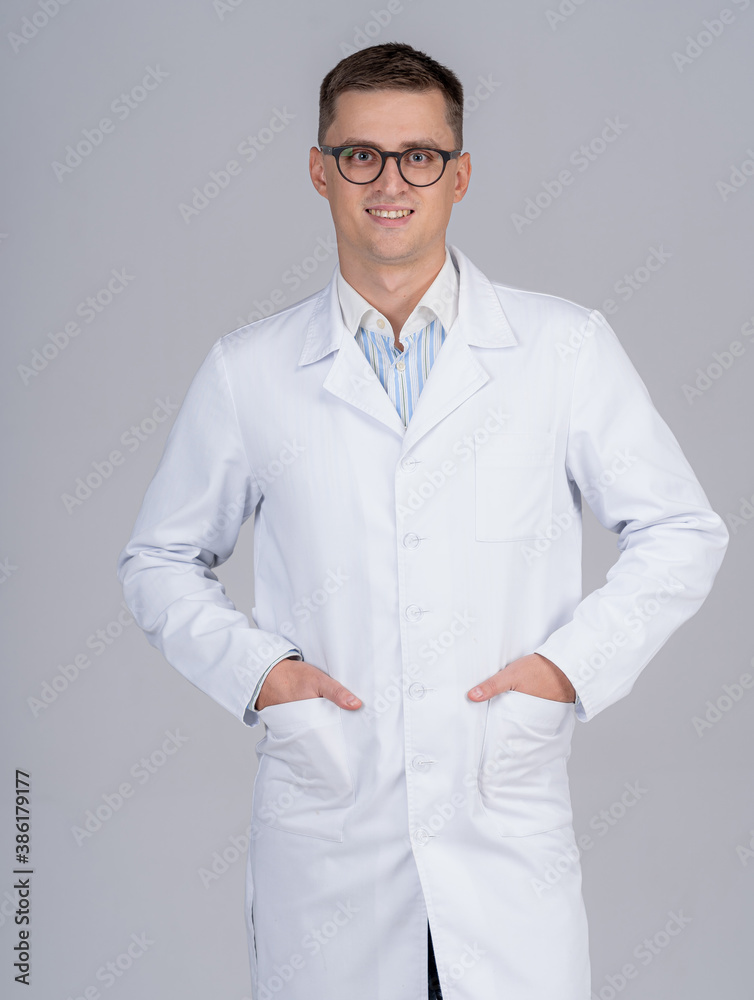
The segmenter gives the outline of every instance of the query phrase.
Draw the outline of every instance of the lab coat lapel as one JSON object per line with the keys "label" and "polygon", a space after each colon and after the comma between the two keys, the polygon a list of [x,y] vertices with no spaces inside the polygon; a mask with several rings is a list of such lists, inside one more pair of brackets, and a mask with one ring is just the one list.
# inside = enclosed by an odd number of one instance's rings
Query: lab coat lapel
{"label": "lab coat lapel", "polygon": [[447,334],[420,395],[405,434],[401,454],[404,455],[445,417],[468,399],[489,380],[488,371],[471,346],[492,348],[516,346],[517,341],[492,284],[457,247],[450,244],[449,248],[459,267],[459,302],[458,315]]}
{"label": "lab coat lapel", "polygon": [[348,330],[343,320],[337,290],[335,269],[329,283],[320,293],[308,325],[305,341],[299,360],[299,365],[305,365],[319,360],[335,350],[337,354],[323,381],[324,389],[384,424],[402,438],[405,430],[402,421],[380,381],[356,341],[353,333]]}
{"label": "lab coat lapel", "polygon": [[337,354],[323,381],[323,388],[382,423],[403,439],[401,455],[405,453],[446,416],[470,397],[490,379],[487,370],[471,349],[471,345],[492,348],[515,346],[517,341],[492,284],[457,247],[450,245],[449,250],[459,266],[459,307],[457,319],[452,325],[424,386],[406,430],[394,406],[353,336],[343,322],[337,291],[335,269],[328,284],[319,294],[308,325],[304,344],[299,359],[300,365],[316,362],[335,350]]}

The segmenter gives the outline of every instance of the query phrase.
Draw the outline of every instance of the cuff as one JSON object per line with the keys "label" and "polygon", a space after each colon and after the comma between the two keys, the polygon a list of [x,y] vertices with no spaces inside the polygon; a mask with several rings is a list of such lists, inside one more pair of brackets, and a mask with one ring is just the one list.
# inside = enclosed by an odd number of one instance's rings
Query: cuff
{"label": "cuff", "polygon": [[296,648],[292,648],[279,656],[272,662],[267,667],[259,679],[247,707],[247,711],[255,711],[254,706],[258,697],[265,679],[272,668],[283,659],[294,659],[303,660],[303,656],[300,650]]}

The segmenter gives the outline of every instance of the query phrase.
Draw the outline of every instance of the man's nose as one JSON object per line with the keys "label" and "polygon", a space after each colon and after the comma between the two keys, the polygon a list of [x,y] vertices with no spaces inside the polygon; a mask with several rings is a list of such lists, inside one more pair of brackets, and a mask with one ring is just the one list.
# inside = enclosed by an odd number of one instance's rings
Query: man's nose
{"label": "man's nose", "polygon": [[384,168],[380,175],[375,182],[378,184],[382,183],[384,187],[396,188],[394,187],[403,188],[409,186],[400,173],[398,166],[398,161],[396,157],[387,157]]}

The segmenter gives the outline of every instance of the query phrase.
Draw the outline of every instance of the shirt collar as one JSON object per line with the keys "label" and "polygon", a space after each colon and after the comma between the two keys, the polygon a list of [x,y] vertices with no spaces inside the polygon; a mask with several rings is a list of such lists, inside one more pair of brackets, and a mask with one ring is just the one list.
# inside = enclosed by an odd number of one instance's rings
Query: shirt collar
{"label": "shirt collar", "polygon": [[[423,328],[437,317],[447,333],[458,314],[458,294],[459,284],[458,271],[446,244],[445,261],[440,271],[407,319],[400,333],[399,339],[403,344],[410,335]],[[350,332],[355,336],[361,326],[383,334],[394,340],[394,333],[387,318],[367,301],[342,275],[338,263],[337,268],[337,291],[344,323]]]}

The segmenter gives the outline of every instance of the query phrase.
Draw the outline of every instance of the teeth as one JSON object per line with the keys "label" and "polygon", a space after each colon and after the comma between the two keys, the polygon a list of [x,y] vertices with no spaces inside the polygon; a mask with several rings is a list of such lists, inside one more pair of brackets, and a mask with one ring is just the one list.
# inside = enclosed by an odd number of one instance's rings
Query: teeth
{"label": "teeth", "polygon": [[398,218],[406,216],[410,214],[412,210],[407,210],[389,211],[368,209],[368,212],[379,217],[388,218]]}

